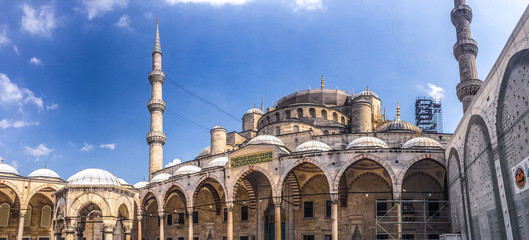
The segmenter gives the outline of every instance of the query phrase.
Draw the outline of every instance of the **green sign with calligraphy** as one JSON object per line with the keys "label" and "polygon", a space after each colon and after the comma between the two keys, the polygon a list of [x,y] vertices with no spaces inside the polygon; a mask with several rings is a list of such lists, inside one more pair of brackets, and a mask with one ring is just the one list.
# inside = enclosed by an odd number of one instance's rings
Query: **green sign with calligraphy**
{"label": "green sign with calligraphy", "polygon": [[230,162],[232,168],[240,167],[243,166],[252,165],[260,163],[269,162],[273,160],[273,152],[269,151],[271,152],[263,152],[255,154],[240,157],[232,158]]}

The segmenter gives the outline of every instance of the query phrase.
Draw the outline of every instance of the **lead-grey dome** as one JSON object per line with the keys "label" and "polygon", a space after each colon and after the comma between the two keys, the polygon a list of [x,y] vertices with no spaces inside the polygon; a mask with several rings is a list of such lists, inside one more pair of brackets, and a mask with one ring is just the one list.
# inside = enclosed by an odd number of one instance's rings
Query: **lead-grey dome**
{"label": "lead-grey dome", "polygon": [[259,135],[250,140],[247,144],[250,145],[264,144],[268,144],[284,146],[284,143],[278,138],[274,136],[270,135]]}
{"label": "lead-grey dome", "polygon": [[250,109],[247,111],[246,111],[245,115],[248,114],[258,114],[262,115],[264,114],[262,110],[261,112],[261,110],[254,107],[255,108]]}
{"label": "lead-grey dome", "polygon": [[170,174],[166,173],[161,173],[155,176],[151,179],[151,182],[162,182],[169,179],[171,176]]}
{"label": "lead-grey dome", "polygon": [[32,172],[27,176],[30,178],[55,178],[60,179],[60,177],[55,171],[45,168],[41,168],[43,169],[38,169]]}
{"label": "lead-grey dome", "polygon": [[185,165],[187,166],[183,166],[176,170],[174,174],[175,176],[180,175],[190,174],[198,172],[202,171],[201,170],[201,168],[197,166],[191,165]]}
{"label": "lead-grey dome", "polygon": [[70,177],[67,181],[69,185],[104,185],[121,186],[118,178],[106,170],[90,168],[90,169],[83,170],[77,173]]}
{"label": "lead-grey dome", "polygon": [[382,140],[375,137],[366,136],[355,139],[348,144],[347,149],[358,148],[371,148],[369,147],[376,148],[388,148],[389,146]]}
{"label": "lead-grey dome", "polygon": [[0,174],[10,174],[19,175],[18,171],[14,168],[11,166],[6,164],[2,162],[0,164]]}
{"label": "lead-grey dome", "polygon": [[406,132],[417,133],[421,133],[421,130],[414,124],[406,121],[396,120],[397,121],[393,121],[386,123],[378,128],[377,132]]}
{"label": "lead-grey dome", "polygon": [[314,141],[309,141],[305,142],[297,147],[296,148],[294,152],[314,151],[328,151],[332,150],[332,148],[326,144],[322,142],[312,140]]}
{"label": "lead-grey dome", "polygon": [[221,166],[221,167],[225,166],[228,162],[229,161],[228,157],[219,157],[217,158],[216,158],[207,164],[207,167],[217,167]]}
{"label": "lead-grey dome", "polygon": [[132,186],[137,189],[142,188],[148,185],[150,183],[145,181],[141,181],[137,183]]}
{"label": "lead-grey dome", "polygon": [[199,157],[203,156],[210,155],[210,151],[211,147],[209,146],[208,146],[202,150],[198,156]]}
{"label": "lead-grey dome", "polygon": [[368,89],[366,90],[361,92],[354,96],[354,98],[360,97],[363,96],[372,96],[378,98],[379,98],[377,94],[373,92]]}
{"label": "lead-grey dome", "polygon": [[443,147],[440,143],[433,139],[426,137],[416,137],[407,141],[402,147],[403,148],[420,148],[424,147],[429,148],[443,148]]}

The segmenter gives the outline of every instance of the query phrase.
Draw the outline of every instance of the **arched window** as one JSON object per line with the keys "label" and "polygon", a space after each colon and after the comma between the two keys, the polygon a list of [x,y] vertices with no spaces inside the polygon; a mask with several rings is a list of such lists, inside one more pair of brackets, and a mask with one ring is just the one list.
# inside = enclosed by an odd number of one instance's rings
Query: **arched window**
{"label": "arched window", "polygon": [[41,222],[40,226],[44,228],[46,228],[50,226],[51,216],[51,212],[52,210],[50,206],[48,205],[46,205],[42,207],[41,214]]}
{"label": "arched window", "polygon": [[280,113],[278,112],[276,112],[274,116],[275,116],[275,122],[279,122],[280,120]]}
{"label": "arched window", "polygon": [[0,227],[7,227],[9,222],[10,210],[10,206],[8,203],[4,202],[5,203],[0,204]]}
{"label": "arched window", "polygon": [[31,224],[32,208],[32,206],[30,205],[28,205],[26,213],[24,216],[24,225],[25,227],[29,227]]}
{"label": "arched window", "polygon": [[316,118],[315,108],[314,110],[314,108],[310,108],[309,110],[309,114],[311,118]]}
{"label": "arched window", "polygon": [[295,132],[299,132],[299,126],[298,125],[294,125],[293,127],[293,131]]}
{"label": "arched window", "polygon": [[276,137],[278,135],[280,135],[280,128],[281,127],[277,126],[275,128],[275,133]]}
{"label": "arched window", "polygon": [[299,118],[303,118],[303,109],[302,108],[298,108],[297,111],[297,117]]}
{"label": "arched window", "polygon": [[342,115],[341,120],[341,122],[344,126],[345,124],[345,119]]}
{"label": "arched window", "polygon": [[338,122],[338,115],[335,111],[333,114],[333,121]]}
{"label": "arched window", "polygon": [[322,119],[327,120],[328,119],[327,116],[327,111],[323,109],[321,112]]}
{"label": "arched window", "polygon": [[329,135],[329,133],[326,129],[324,132],[324,135]]}
{"label": "arched window", "polygon": [[285,111],[286,119],[290,119],[291,117],[291,111],[289,110],[287,110]]}

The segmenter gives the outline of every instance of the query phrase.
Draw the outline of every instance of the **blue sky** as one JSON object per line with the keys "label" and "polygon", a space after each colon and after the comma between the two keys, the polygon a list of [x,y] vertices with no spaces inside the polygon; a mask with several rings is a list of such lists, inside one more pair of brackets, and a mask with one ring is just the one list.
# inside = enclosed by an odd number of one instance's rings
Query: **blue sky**
{"label": "blue sky", "polygon": [[[220,124],[229,131],[240,131],[243,113],[264,97],[265,107],[271,107],[277,99],[298,90],[318,87],[321,75],[325,75],[326,87],[358,92],[367,87],[379,95],[389,117],[394,118],[396,103],[400,102],[403,120],[414,122],[413,106],[416,96],[431,95],[442,97],[445,132],[453,132],[462,114],[462,107],[455,94],[455,87],[459,81],[458,66],[452,54],[452,47],[456,40],[454,28],[450,21],[451,1],[408,0],[404,1],[364,0],[170,0],[153,2],[121,0],[88,1],[5,1],[0,1],[0,124],[0,154],[23,175],[43,166],[45,162],[65,179],[83,168],[104,168],[131,183],[139,182],[148,173],[148,146],[144,138],[149,129],[149,115],[146,104],[150,97],[150,86],[147,76],[151,69],[151,59],[156,17],[160,18],[160,31],[163,56],[163,69],[167,77],[164,87],[164,99],[168,105],[163,121],[168,140],[164,148],[164,165],[176,158],[186,161],[194,158],[209,142],[209,129]],[[484,80],[527,4],[528,0],[467,0],[474,11],[474,18],[471,26],[473,37],[479,43],[478,67],[479,77]],[[215,104],[237,118],[233,118],[184,91],[181,87]]]}

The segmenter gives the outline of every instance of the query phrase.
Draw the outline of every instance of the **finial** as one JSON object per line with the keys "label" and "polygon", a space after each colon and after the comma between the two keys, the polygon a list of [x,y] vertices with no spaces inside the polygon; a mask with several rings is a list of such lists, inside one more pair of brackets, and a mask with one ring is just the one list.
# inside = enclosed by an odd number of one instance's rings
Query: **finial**
{"label": "finial", "polygon": [[2,157],[4,156],[0,157],[0,163],[3,164],[4,162],[4,157]]}
{"label": "finial", "polygon": [[262,95],[261,100],[261,111],[265,112],[264,111],[264,95]]}
{"label": "finial", "polygon": [[47,168],[46,161],[44,161],[44,168],[46,169]]}
{"label": "finial", "polygon": [[145,176],[143,176],[143,180],[145,183]]}
{"label": "finial", "polygon": [[324,76],[322,73],[321,80],[321,89],[324,89]]}
{"label": "finial", "polygon": [[398,101],[397,106],[397,121],[400,121],[400,105]]}
{"label": "finial", "polygon": [[366,91],[369,91],[369,86],[367,85]]}
{"label": "finial", "polygon": [[256,103],[254,103],[254,109],[256,109]]}
{"label": "finial", "polygon": [[156,23],[158,26],[158,18],[157,16]]}

